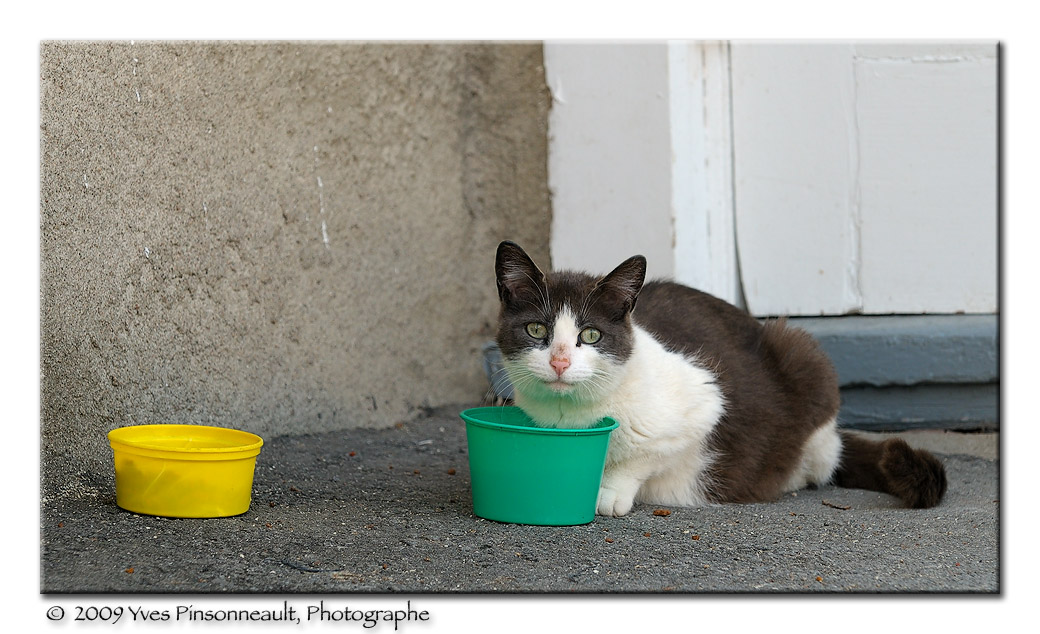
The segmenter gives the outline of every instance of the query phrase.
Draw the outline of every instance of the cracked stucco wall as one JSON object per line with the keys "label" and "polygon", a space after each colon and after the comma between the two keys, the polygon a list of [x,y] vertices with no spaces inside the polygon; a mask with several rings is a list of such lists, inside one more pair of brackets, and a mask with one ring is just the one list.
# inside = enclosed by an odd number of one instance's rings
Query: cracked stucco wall
{"label": "cracked stucco wall", "polygon": [[392,425],[429,406],[480,401],[487,387],[480,365],[480,345],[492,336],[497,307],[493,275],[494,245],[507,237],[528,246],[539,261],[548,261],[550,207],[546,173],[546,130],[549,105],[539,44],[485,44],[129,42],[45,42],[40,47],[41,205],[41,440],[45,459],[97,473],[111,468],[106,431],[130,424],[187,423],[237,427],[267,436]]}

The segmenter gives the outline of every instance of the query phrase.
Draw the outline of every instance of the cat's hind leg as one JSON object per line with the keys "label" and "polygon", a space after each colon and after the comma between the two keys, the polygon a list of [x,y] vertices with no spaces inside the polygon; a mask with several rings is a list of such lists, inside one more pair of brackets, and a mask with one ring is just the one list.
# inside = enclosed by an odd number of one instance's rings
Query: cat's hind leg
{"label": "cat's hind leg", "polygon": [[830,481],[834,474],[840,461],[842,449],[841,437],[837,429],[837,422],[835,417],[814,431],[804,445],[799,463],[783,488],[783,492],[789,492],[799,490],[811,484],[816,485],[821,485]]}

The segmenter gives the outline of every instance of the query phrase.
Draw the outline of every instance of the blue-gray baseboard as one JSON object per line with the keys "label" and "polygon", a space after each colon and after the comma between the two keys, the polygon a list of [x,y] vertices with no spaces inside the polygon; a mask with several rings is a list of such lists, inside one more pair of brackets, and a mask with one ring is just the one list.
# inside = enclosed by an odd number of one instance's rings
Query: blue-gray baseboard
{"label": "blue-gray baseboard", "polygon": [[873,431],[915,429],[939,429],[969,431],[995,431],[999,429],[999,392],[998,315],[916,315],[912,316],[853,316],[789,319],[790,323],[813,334],[835,364],[841,385],[842,407],[839,417],[842,426]]}

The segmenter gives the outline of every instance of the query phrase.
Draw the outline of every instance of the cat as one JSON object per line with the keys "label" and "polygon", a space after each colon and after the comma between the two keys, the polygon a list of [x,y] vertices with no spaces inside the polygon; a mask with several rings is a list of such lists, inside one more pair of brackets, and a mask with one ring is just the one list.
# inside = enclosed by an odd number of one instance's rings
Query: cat
{"label": "cat", "polygon": [[703,292],[667,280],[645,282],[646,258],[634,255],[602,278],[579,272],[542,272],[520,246],[507,240],[498,246],[495,269],[500,308],[497,340],[516,404],[540,426],[586,428],[609,415],[620,424],[611,434],[596,511],[601,516],[625,516],[636,503],[683,506],[770,501],[803,487],[829,484],[889,493],[915,509],[939,504],[946,490],[945,468],[935,456],[893,437],[880,442],[838,429],[839,389],[836,371],[816,341],[805,331],[789,326],[784,318],[761,322],[739,308]]}

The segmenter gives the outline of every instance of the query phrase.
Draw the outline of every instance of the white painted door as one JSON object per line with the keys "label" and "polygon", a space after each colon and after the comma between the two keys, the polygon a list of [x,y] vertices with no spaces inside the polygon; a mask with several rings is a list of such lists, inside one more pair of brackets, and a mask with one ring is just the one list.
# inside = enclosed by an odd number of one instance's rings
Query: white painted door
{"label": "white painted door", "polygon": [[882,43],[739,43],[662,41],[633,43],[545,43],[546,78],[554,100],[550,118],[549,184],[553,195],[552,265],[605,273],[631,253],[647,255],[650,275],[671,277],[745,307],[758,316],[920,313],[992,313],[997,311],[997,51],[996,44]]}
{"label": "white painted door", "polygon": [[995,44],[795,44],[735,43],[730,46],[733,142],[734,212],[741,278],[748,309],[758,315],[788,315],[926,313],[992,313],[997,311],[997,49]]}

